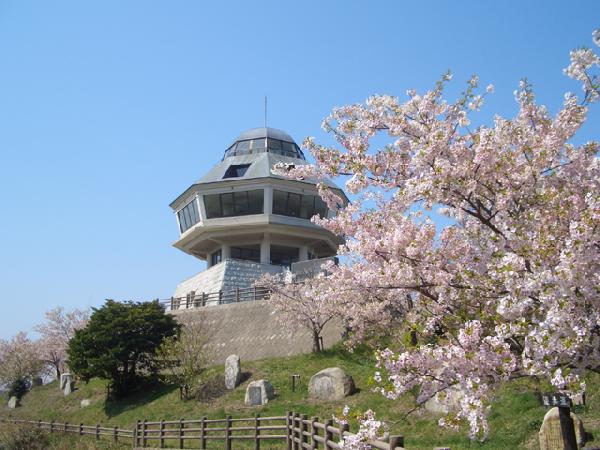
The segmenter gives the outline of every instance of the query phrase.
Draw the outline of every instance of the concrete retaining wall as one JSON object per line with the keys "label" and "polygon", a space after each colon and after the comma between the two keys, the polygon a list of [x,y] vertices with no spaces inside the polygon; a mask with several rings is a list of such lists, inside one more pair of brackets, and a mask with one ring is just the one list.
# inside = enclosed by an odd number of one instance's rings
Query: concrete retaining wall
{"label": "concrete retaining wall", "polygon": [[[222,364],[227,356],[231,354],[238,354],[242,360],[253,360],[271,357],[282,357],[311,352],[312,348],[312,334],[306,329],[294,333],[276,319],[277,314],[267,301],[261,300],[191,309],[168,311],[176,316],[185,315],[196,315],[199,320],[203,320],[210,334],[210,338],[208,346],[212,361],[217,364]],[[342,330],[341,322],[329,322],[322,333],[325,349],[340,341]]]}

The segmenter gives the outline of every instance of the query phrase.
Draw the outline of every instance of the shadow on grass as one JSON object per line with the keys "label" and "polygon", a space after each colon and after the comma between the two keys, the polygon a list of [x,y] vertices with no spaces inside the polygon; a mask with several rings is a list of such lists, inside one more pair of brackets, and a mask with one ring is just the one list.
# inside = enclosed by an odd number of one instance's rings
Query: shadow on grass
{"label": "shadow on grass", "polygon": [[117,399],[110,399],[105,402],[104,409],[105,414],[110,418],[121,414],[127,411],[135,409],[145,405],[178,389],[178,387],[174,385],[169,385],[158,382],[146,383],[139,387],[136,391],[125,397]]}

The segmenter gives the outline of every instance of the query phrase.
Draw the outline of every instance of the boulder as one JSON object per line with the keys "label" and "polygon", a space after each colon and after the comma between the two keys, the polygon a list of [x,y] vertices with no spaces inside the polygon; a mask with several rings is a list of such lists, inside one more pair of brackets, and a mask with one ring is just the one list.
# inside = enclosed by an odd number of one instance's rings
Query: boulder
{"label": "boulder", "polygon": [[464,396],[464,392],[457,386],[451,386],[441,391],[433,397],[427,400],[424,405],[425,410],[433,414],[446,415],[452,412],[458,412],[460,409],[460,401]]}
{"label": "boulder", "polygon": [[274,398],[274,389],[271,383],[267,380],[262,379],[250,382],[247,387],[245,397],[245,404],[252,406],[261,406],[267,404],[270,399]]}
{"label": "boulder", "polygon": [[59,384],[61,392],[63,390],[64,390],[66,382],[68,378],[72,379],[72,375],[69,373],[62,373],[60,377],[60,382]]}
{"label": "boulder", "polygon": [[226,358],[225,365],[225,385],[227,389],[233,389],[239,385],[241,381],[241,369],[240,358],[238,355],[232,354]]}
{"label": "boulder", "polygon": [[324,369],[312,376],[310,380],[308,388],[310,397],[322,400],[332,401],[342,399],[355,391],[355,385],[352,377],[346,374],[344,370],[338,367]]}
{"label": "boulder", "polygon": [[80,407],[83,408],[87,407],[91,405],[91,400],[89,399],[82,399],[80,403]]}
{"label": "boulder", "polygon": [[[73,378],[71,374],[66,374],[65,378],[64,379],[64,383],[63,392],[64,396],[67,396],[71,394],[74,390],[74,386],[75,384]],[[61,383],[63,379],[61,375]]]}
{"label": "boulder", "polygon": [[[539,441],[541,450],[563,450],[564,446],[559,415],[559,411],[557,407],[553,407],[548,411],[544,417],[542,425],[539,432]],[[579,446],[582,447],[585,443],[585,434],[582,421],[578,416],[571,412],[571,418],[574,424],[576,439]]]}
{"label": "boulder", "polygon": [[17,397],[15,396],[11,396],[8,402],[8,408],[13,409],[14,409],[19,406],[19,402],[20,403]]}

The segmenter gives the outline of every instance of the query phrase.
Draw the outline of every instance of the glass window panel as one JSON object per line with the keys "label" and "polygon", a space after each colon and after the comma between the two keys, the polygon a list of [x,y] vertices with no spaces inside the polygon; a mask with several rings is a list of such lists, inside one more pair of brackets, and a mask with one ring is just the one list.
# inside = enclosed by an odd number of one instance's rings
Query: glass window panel
{"label": "glass window panel", "polygon": [[248,192],[248,214],[262,214],[264,210],[264,190],[253,190]]}
{"label": "glass window panel", "polygon": [[220,263],[222,259],[222,251],[220,250],[217,251],[211,254],[211,266]]}
{"label": "glass window panel", "polygon": [[319,216],[323,218],[326,217],[328,208],[327,209],[327,204],[322,200],[320,196],[315,196],[315,213],[319,215]]}
{"label": "glass window panel", "polygon": [[221,194],[222,216],[230,216],[234,215],[234,208],[233,193],[224,193],[226,194]]}
{"label": "glass window panel", "polygon": [[248,150],[250,147],[250,141],[248,140],[246,141],[242,141],[238,142],[236,149],[237,153],[239,154],[240,150]]}
{"label": "glass window panel", "polygon": [[207,218],[221,217],[220,194],[216,194],[214,195],[204,195],[204,199],[205,207],[207,215]]}
{"label": "glass window panel", "polygon": [[289,193],[288,203],[287,210],[287,214],[294,217],[300,217],[301,194]]}
{"label": "glass window panel", "polygon": [[260,138],[262,139],[256,139],[252,141],[252,148],[255,149],[265,148],[265,138]]}
{"label": "glass window panel", "polygon": [[184,216],[183,211],[179,211],[178,214],[179,224],[181,233],[183,233],[187,228],[186,229],[186,225],[184,222]]}
{"label": "glass window panel", "polygon": [[290,152],[294,152],[295,149],[293,144],[288,142],[282,142],[282,149],[285,151]]}
{"label": "glass window panel", "polygon": [[302,200],[300,212],[300,217],[306,219],[310,219],[314,214],[314,195],[303,195]]}
{"label": "glass window panel", "polygon": [[194,224],[198,223],[200,220],[199,214],[197,208],[196,202],[195,200],[190,203],[192,220]]}
{"label": "glass window panel", "polygon": [[233,192],[234,198],[234,210],[236,215],[243,215],[248,214],[249,207],[248,206],[248,194],[245,190],[244,192]]}
{"label": "glass window panel", "polygon": [[269,138],[268,141],[268,148],[274,150],[281,150],[281,146],[282,142],[278,140]]}
{"label": "glass window panel", "polygon": [[273,195],[273,213],[275,214],[286,215],[287,193],[283,191],[274,190]]}

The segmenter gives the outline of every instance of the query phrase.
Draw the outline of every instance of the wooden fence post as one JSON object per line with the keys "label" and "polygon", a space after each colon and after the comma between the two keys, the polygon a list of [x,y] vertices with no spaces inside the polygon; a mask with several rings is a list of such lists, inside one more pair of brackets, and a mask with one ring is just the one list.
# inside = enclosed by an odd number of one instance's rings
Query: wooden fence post
{"label": "wooden fence post", "polygon": [[303,449],[305,448],[305,444],[308,444],[308,438],[307,434],[308,430],[308,426],[306,422],[308,420],[308,416],[306,414],[302,414],[300,420],[300,437],[301,441],[300,448]]}
{"label": "wooden fence post", "polygon": [[292,424],[291,425],[292,412],[290,411],[287,412],[286,421],[286,428],[287,426],[286,434],[287,450],[292,450],[292,428],[291,430]]}
{"label": "wooden fence post", "polygon": [[301,440],[301,436],[299,431],[300,429],[300,417],[299,413],[294,413],[293,416],[293,440],[294,450],[302,450],[302,448],[300,444]]}
{"label": "wooden fence post", "polygon": [[318,443],[316,439],[315,440],[315,436],[318,436],[318,430],[316,426],[316,424],[318,421],[318,417],[312,417],[311,424],[311,449],[317,449],[318,447]]}
{"label": "wooden fence post", "polygon": [[231,415],[227,415],[226,418],[226,431],[225,429],[226,435],[225,434],[226,441],[226,450],[231,450]]}
{"label": "wooden fence post", "polygon": [[82,436],[83,434],[83,423],[80,423],[79,426],[79,435]]}
{"label": "wooden fence post", "polygon": [[174,310],[175,308],[175,303],[173,295],[170,299],[170,310]]}
{"label": "wooden fence post", "polygon": [[147,421],[145,418],[142,423],[142,447],[145,448],[147,444]]}
{"label": "wooden fence post", "polygon": [[138,435],[139,425],[140,427],[140,422],[141,421],[137,420],[135,426],[133,434],[133,439],[132,437],[133,443],[133,448],[137,448],[139,443]]}
{"label": "wooden fence post", "polygon": [[96,424],[95,432],[95,436],[98,441],[100,438],[100,432],[99,427],[100,429],[100,424]]}
{"label": "wooden fence post", "polygon": [[401,435],[391,435],[389,439],[390,449],[391,450],[395,450],[397,446],[398,447],[404,447],[404,437]]}
{"label": "wooden fence post", "polygon": [[259,427],[260,425],[260,418],[259,420],[260,415],[256,413],[255,417],[254,436],[255,444],[254,446],[255,450],[260,450],[260,437],[259,439],[260,431]]}
{"label": "wooden fence post", "polygon": [[50,425],[50,433],[53,433],[54,424],[54,420],[51,420]]}
{"label": "wooden fence post", "polygon": [[222,304],[223,292],[222,290],[219,290],[218,305]]}
{"label": "wooden fence post", "polygon": [[113,428],[113,438],[115,443],[119,442],[118,441],[118,438],[119,428],[120,427],[116,426],[114,427]]}
{"label": "wooden fence post", "polygon": [[38,428],[40,428],[41,430],[42,426],[41,419],[39,419],[38,422]]}
{"label": "wooden fence post", "polygon": [[68,430],[68,422],[65,422],[64,425],[64,432],[66,433]]}
{"label": "wooden fence post", "polygon": [[200,440],[201,449],[204,450],[206,449],[206,426],[205,422],[207,417],[203,416],[201,420]]}
{"label": "wooden fence post", "polygon": [[184,433],[183,429],[184,427],[183,418],[180,418],[179,423],[179,449],[183,449],[184,447]]}
{"label": "wooden fence post", "polygon": [[240,301],[240,291],[239,287],[236,287],[235,300],[236,303]]}
{"label": "wooden fence post", "polygon": [[161,418],[159,426],[159,448],[164,448],[164,422]]}
{"label": "wooden fence post", "polygon": [[333,426],[333,421],[334,420],[330,419],[325,422],[325,434],[324,432],[325,440],[325,449],[329,450],[332,448],[329,444],[329,442],[333,440],[333,435],[331,431],[330,432],[329,427]]}

